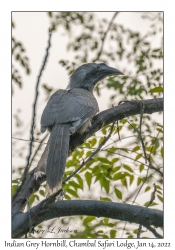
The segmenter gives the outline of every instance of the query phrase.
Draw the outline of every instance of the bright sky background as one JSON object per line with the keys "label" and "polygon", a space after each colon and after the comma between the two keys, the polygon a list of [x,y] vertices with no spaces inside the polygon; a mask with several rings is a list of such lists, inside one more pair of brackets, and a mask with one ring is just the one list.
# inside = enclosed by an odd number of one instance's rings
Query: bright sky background
{"label": "bright sky background", "polygon": [[[11,123],[10,119],[11,115],[10,96],[10,67],[11,63],[10,48],[11,41],[10,28],[11,22],[10,15],[12,10],[35,10],[68,10],[68,5],[70,10],[127,10],[131,11],[140,10],[161,10],[165,11],[165,96],[166,100],[165,115],[165,123],[166,127],[165,138],[165,220],[166,229],[165,232],[166,242],[170,242],[173,244],[174,231],[172,229],[172,222],[175,221],[174,212],[174,206],[172,205],[174,185],[174,178],[175,174],[174,167],[174,132],[175,116],[173,110],[175,89],[174,88],[174,81],[172,75],[174,71],[174,63],[175,59],[174,55],[175,33],[173,26],[175,22],[175,17],[174,13],[175,7],[174,0],[164,1],[129,1],[121,2],[116,5],[116,1],[100,2],[100,6],[93,1],[88,3],[80,1],[74,1],[67,0],[66,3],[60,3],[52,0],[48,1],[36,1],[31,0],[30,2],[10,0],[5,2],[1,3],[0,27],[1,35],[0,45],[1,63],[0,71],[1,87],[0,97],[1,131],[1,158],[0,163],[3,170],[3,177],[1,183],[1,199],[9,202],[9,204],[4,204],[1,208],[1,221],[4,225],[1,228],[1,235],[4,235],[3,240],[10,240],[10,228],[11,222],[10,213],[11,201],[10,196],[11,182],[10,178],[11,174],[10,151],[10,127]],[[31,29],[26,28],[25,34],[20,39],[20,28],[24,25],[17,22],[17,18],[15,18],[16,27],[16,37],[23,42],[30,58],[30,64],[32,67],[32,73],[33,79],[30,79],[31,87],[36,83],[36,77],[40,68],[46,46],[47,36],[46,30],[47,20],[43,18],[41,24],[40,19],[34,21],[34,17],[27,22],[33,24]],[[63,83],[67,85],[67,74],[58,66],[58,54],[61,58],[61,49],[56,56],[56,59],[51,60],[52,55],[50,55],[49,62],[42,78],[42,84],[45,81],[51,85],[62,87],[58,77],[61,73]],[[31,113],[30,104],[26,105],[26,101],[31,98],[27,94],[30,89],[26,90],[26,94],[23,99],[19,96],[17,101],[14,99],[14,109],[16,108],[19,100],[25,103],[24,107],[28,106],[28,110],[25,111],[30,121]],[[58,41],[54,33],[55,45],[52,41],[52,50]],[[25,86],[30,86],[26,79],[22,78]],[[18,88],[15,88],[15,98],[16,98],[19,92]],[[46,71],[50,72],[52,69],[52,78],[47,75]],[[102,103],[100,103],[100,110],[104,108]],[[24,37],[29,37],[27,42]],[[34,44],[36,49],[32,48]],[[137,25],[136,21],[133,25]],[[40,42],[41,38],[44,42]],[[132,21],[129,22],[132,26]],[[1,242],[3,247],[4,242]],[[25,14],[27,20],[27,13]],[[35,69],[33,63],[35,63]]]}

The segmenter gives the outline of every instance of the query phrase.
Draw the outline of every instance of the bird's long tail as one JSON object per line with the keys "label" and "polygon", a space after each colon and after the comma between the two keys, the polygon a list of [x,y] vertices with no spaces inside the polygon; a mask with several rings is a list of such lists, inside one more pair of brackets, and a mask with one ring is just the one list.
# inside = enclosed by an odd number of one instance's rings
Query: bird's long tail
{"label": "bird's long tail", "polygon": [[46,173],[46,180],[47,184],[46,189],[46,194],[47,198],[49,196],[60,189],[62,185],[62,178],[64,173],[66,161],[68,155],[70,134],[69,129],[70,125],[66,124],[61,124],[63,125],[56,125],[52,128],[51,133],[49,140],[49,144],[50,144],[49,148],[49,152],[47,160]]}

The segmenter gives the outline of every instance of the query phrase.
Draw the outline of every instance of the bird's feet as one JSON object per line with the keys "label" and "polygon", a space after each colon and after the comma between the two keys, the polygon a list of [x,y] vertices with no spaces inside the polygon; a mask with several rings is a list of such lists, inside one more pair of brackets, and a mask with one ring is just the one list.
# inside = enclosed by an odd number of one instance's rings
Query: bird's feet
{"label": "bird's feet", "polygon": [[34,177],[36,180],[40,178],[41,178],[46,175],[43,171],[36,171],[38,172],[34,172]]}

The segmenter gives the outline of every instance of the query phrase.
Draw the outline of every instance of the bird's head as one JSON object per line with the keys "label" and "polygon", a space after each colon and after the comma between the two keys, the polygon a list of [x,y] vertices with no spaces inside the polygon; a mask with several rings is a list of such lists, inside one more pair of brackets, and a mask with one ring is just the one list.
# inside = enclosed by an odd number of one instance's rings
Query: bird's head
{"label": "bird's head", "polygon": [[109,76],[118,75],[123,75],[123,73],[117,69],[110,67],[104,63],[98,63],[100,64],[92,63],[86,63],[88,64],[84,64],[77,68],[74,72],[70,77],[68,88],[82,88],[92,92],[95,85],[101,80]]}

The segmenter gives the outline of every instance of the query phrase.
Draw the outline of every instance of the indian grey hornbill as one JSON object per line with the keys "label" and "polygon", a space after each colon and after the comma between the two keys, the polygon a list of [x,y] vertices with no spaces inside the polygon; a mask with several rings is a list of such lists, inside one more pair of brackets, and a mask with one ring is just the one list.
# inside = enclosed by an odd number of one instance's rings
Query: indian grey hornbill
{"label": "indian grey hornbill", "polygon": [[[94,87],[98,82],[106,77],[114,75],[124,75],[119,70],[108,66],[104,63],[87,63],[76,69],[70,77],[69,83],[66,90],[61,89],[55,92],[50,98],[43,112],[41,119],[41,133],[45,132],[47,128],[50,132],[50,137],[47,144],[44,157],[45,157],[46,173],[46,181],[47,183],[46,192],[48,196],[57,191],[61,188],[63,173],[64,175],[66,160],[68,155],[70,134],[77,133],[83,133],[91,124],[92,117],[99,111],[98,104],[93,94]],[[40,170],[38,165],[38,170]]]}

